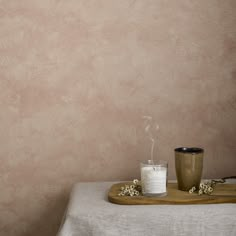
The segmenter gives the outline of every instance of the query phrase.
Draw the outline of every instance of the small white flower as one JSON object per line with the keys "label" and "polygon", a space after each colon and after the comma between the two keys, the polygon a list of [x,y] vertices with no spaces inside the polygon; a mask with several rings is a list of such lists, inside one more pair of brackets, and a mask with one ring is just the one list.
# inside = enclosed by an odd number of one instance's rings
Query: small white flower
{"label": "small white flower", "polygon": [[208,187],[208,185],[206,184],[204,184],[203,188],[205,191]]}
{"label": "small white flower", "polygon": [[213,192],[213,188],[212,187],[208,187],[208,192],[211,194]]}
{"label": "small white flower", "polygon": [[204,184],[202,183],[200,183],[200,186],[199,186],[201,190],[204,186]]}
{"label": "small white flower", "polygon": [[135,185],[130,185],[130,189],[132,189],[132,191],[135,187]]}
{"label": "small white flower", "polygon": [[190,195],[191,194],[196,190],[196,187],[194,185],[189,191]]}
{"label": "small white flower", "polygon": [[203,190],[201,188],[198,193],[200,195],[204,194],[203,193]]}

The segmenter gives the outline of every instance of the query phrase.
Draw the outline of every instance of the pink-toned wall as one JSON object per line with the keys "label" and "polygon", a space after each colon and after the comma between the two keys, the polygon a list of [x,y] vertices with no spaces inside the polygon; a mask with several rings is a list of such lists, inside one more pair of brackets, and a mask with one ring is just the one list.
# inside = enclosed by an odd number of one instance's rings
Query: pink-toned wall
{"label": "pink-toned wall", "polygon": [[180,146],[200,146],[205,148],[204,178],[216,178],[235,174],[236,166],[236,0],[169,1],[165,0],[110,0],[0,0],[0,170],[0,236],[53,236],[58,229],[72,184],[78,181],[128,180],[139,177],[139,161],[150,158],[149,145],[143,131],[142,116],[147,115],[154,117],[160,127],[158,146],[154,157],[169,161],[169,178],[175,178],[173,148]]}

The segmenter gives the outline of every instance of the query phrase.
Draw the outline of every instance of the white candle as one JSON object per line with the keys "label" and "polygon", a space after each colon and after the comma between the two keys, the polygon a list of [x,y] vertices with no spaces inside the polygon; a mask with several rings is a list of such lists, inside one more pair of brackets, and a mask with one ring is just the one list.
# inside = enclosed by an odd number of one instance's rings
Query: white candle
{"label": "white candle", "polygon": [[159,194],[164,193],[166,192],[167,168],[162,166],[143,166],[141,169],[141,179],[143,191],[143,193],[148,194]]}

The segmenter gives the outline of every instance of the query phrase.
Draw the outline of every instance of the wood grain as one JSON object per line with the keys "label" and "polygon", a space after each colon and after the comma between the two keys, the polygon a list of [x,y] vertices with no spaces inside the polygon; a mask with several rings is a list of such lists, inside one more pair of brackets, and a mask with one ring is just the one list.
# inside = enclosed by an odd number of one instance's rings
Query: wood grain
{"label": "wood grain", "polygon": [[124,183],[120,183],[112,185],[108,193],[108,200],[113,203],[117,204],[128,205],[141,205],[164,204],[208,204],[231,203],[236,203],[236,184],[217,184],[212,195],[199,195],[195,193],[191,194],[187,192],[178,190],[176,183],[168,183],[168,195],[164,197],[157,197],[135,196],[132,197],[128,196],[118,196],[119,191],[120,193],[120,188],[126,184],[132,184],[129,182]]}

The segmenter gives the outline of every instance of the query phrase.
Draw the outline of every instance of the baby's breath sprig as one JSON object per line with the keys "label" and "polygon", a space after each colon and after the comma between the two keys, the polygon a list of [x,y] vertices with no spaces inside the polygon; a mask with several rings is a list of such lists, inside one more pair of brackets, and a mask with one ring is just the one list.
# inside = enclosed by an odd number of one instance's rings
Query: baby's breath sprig
{"label": "baby's breath sprig", "polygon": [[[209,182],[201,183],[200,182],[198,193],[198,195],[206,194],[208,195],[212,194],[212,193],[214,189],[214,186],[217,184],[213,181],[207,181]],[[189,191],[190,195],[191,194],[197,190],[195,186],[193,186]]]}
{"label": "baby's breath sprig", "polygon": [[[199,195],[206,194],[211,195],[214,190],[214,186],[215,188],[216,184],[221,184],[226,182],[226,180],[231,179],[236,179],[236,176],[230,176],[228,177],[224,177],[220,179],[216,180],[213,179],[213,180],[208,181],[204,183],[200,183],[198,193]],[[193,187],[189,190],[189,193],[191,194],[197,190],[195,186]]]}
{"label": "baby's breath sprig", "polygon": [[122,186],[119,193],[118,192],[118,196],[139,196],[141,193],[141,185],[139,184],[139,180],[135,179],[133,180],[133,184],[129,185],[125,184],[127,185]]}

